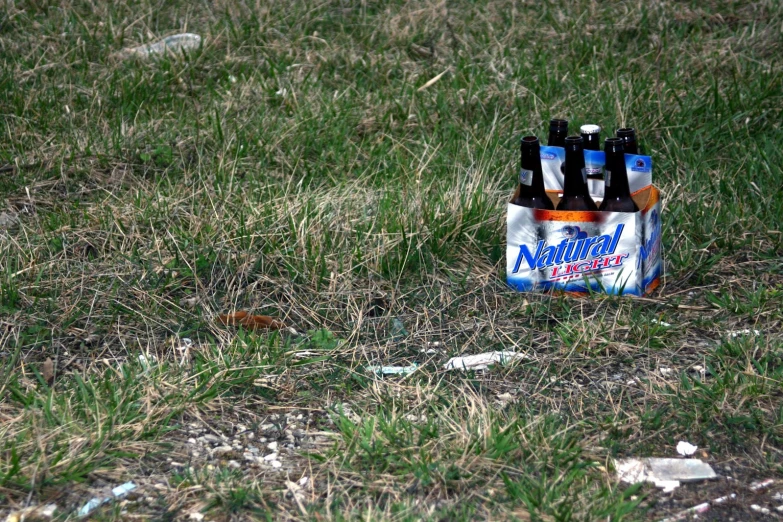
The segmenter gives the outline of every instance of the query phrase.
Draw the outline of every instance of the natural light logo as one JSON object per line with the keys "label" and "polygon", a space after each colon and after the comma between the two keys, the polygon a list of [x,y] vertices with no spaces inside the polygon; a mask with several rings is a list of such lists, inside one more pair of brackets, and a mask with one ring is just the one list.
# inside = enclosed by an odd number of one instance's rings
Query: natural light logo
{"label": "natural light logo", "polygon": [[518,273],[522,262],[526,262],[530,270],[552,268],[550,279],[554,280],[579,277],[584,274],[620,267],[629,256],[628,253],[615,254],[617,247],[625,226],[624,224],[618,224],[613,233],[590,237],[580,227],[568,225],[563,227],[560,231],[564,238],[559,244],[547,246],[545,240],[539,240],[533,253],[526,245],[520,245],[517,259],[512,273]]}
{"label": "natural light logo", "polygon": [[556,157],[556,155],[552,153],[542,151],[540,154],[540,158],[544,160],[554,160]]}

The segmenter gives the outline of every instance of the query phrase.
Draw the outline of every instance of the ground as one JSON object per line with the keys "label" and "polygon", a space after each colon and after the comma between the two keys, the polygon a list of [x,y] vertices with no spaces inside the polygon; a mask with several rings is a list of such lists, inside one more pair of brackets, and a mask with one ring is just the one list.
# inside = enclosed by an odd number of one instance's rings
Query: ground
{"label": "ground", "polygon": [[[783,234],[782,5],[773,1],[540,2],[478,1],[102,2],[5,1],[0,18],[0,518],[55,503],[57,520],[75,519],[82,505],[130,481],[137,489],[92,511],[95,520],[660,520],[707,501],[736,494],[698,517],[703,520],[763,520],[783,518],[783,407]],[[516,293],[505,284],[505,208],[516,182],[520,137],[533,133],[545,140],[548,120],[601,124],[604,138],[619,126],[634,126],[662,194],[664,273],[661,287],[645,298]],[[672,492],[617,481],[613,461],[625,457],[675,457],[677,441],[689,440],[720,478],[684,485]],[[516,351],[524,357],[479,371],[444,370],[448,358],[495,350]],[[150,57],[126,51],[185,31],[202,36],[197,48]],[[272,316],[286,325],[272,332],[222,324],[218,315],[242,310]],[[411,375],[377,375],[369,365],[419,365]]]}

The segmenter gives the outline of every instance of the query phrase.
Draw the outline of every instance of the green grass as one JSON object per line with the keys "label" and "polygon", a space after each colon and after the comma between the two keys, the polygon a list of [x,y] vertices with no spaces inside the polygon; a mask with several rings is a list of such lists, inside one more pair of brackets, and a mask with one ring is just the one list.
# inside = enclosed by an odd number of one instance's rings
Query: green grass
{"label": "green grass", "polygon": [[[0,12],[0,209],[16,223],[0,228],[0,512],[54,502],[63,518],[109,488],[133,480],[139,487],[127,503],[102,507],[95,518],[182,519],[199,510],[209,519],[396,520],[656,520],[720,495],[723,482],[681,487],[672,499],[652,487],[617,484],[610,459],[627,456],[672,456],[678,439],[693,442],[721,474],[727,465],[741,488],[758,478],[783,478],[783,249],[782,8],[773,1],[524,3],[499,1],[399,2],[50,2],[8,2]],[[649,299],[515,294],[504,285],[505,204],[514,187],[520,136],[533,133],[542,138],[549,118],[566,116],[572,125],[635,126],[663,194],[664,285]],[[203,35],[199,50],[152,59],[124,58],[117,51],[185,31]],[[528,359],[486,372],[445,372],[447,357],[492,350],[521,350]],[[292,330],[253,332],[223,327],[216,316],[236,309],[280,317]],[[282,468],[246,461],[244,452],[277,441]],[[194,438],[222,433],[241,447],[221,456]],[[421,365],[409,377],[376,377],[367,365]],[[47,358],[54,362],[53,381],[43,371]],[[754,515],[740,502],[732,514]]]}

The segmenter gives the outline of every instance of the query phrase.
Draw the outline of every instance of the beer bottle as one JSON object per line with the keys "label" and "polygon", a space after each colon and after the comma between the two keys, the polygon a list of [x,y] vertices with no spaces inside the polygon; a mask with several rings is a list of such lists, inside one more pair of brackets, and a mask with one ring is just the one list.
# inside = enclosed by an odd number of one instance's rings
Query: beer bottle
{"label": "beer bottle", "polygon": [[638,151],[636,137],[634,128],[621,128],[617,130],[617,137],[624,140],[625,153],[636,155],[639,154]]}
{"label": "beer bottle", "polygon": [[590,196],[588,190],[584,157],[583,140],[581,136],[570,136],[565,139],[565,175],[563,196],[557,206],[556,210],[591,211],[597,210],[597,206]]}
{"label": "beer bottle", "polygon": [[550,122],[549,135],[547,145],[552,146],[565,147],[565,139],[568,133],[568,121],[564,119],[552,119]]}
{"label": "beer bottle", "polygon": [[521,141],[521,168],[519,178],[519,188],[518,195],[510,202],[516,205],[531,208],[554,210],[554,205],[546,193],[543,178],[540,154],[540,142],[536,136],[524,136]]}
{"label": "beer bottle", "polygon": [[600,137],[601,127],[593,124],[588,124],[580,126],[580,132],[584,142],[584,150],[591,150],[600,151]]}
{"label": "beer bottle", "polygon": [[598,210],[616,212],[637,212],[639,209],[631,197],[624,155],[624,138],[606,138],[604,148],[606,160],[605,165],[605,187],[604,198]]}

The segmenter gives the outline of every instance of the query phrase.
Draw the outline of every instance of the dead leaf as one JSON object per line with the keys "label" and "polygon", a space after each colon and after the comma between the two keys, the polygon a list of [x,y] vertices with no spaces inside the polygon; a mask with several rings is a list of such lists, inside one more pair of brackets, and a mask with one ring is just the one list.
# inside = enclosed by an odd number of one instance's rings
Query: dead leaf
{"label": "dead leaf", "polygon": [[47,384],[51,385],[53,382],[55,374],[54,371],[54,364],[51,358],[47,358],[43,365],[42,371],[42,375]]}
{"label": "dead leaf", "polygon": [[227,326],[242,326],[250,330],[264,329],[277,330],[285,327],[284,323],[270,316],[262,315],[250,315],[245,311],[239,311],[232,314],[222,314],[218,316],[219,322]]}

